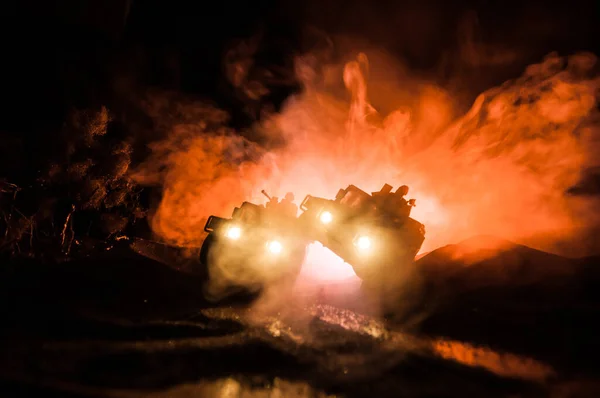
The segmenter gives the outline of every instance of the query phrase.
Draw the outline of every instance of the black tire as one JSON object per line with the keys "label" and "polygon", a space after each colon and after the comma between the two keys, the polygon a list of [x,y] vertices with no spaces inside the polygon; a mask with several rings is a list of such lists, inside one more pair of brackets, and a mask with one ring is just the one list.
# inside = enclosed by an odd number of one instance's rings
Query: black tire
{"label": "black tire", "polygon": [[201,248],[199,256],[199,261],[202,266],[207,267],[208,267],[208,260],[209,252],[212,247],[214,244],[216,239],[212,233],[210,233],[205,239],[201,247]]}

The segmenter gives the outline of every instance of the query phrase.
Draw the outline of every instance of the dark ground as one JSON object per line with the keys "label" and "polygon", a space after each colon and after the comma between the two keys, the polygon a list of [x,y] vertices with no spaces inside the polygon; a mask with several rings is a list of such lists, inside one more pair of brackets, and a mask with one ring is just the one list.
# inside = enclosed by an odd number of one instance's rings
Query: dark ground
{"label": "dark ground", "polygon": [[0,361],[1,397],[34,396],[64,397],[89,396],[139,397],[143,396],[256,397],[324,396],[373,397],[391,396],[504,397],[510,396],[593,397],[600,394],[596,319],[600,308],[598,258],[571,260],[513,245],[490,257],[484,245],[466,255],[459,255],[472,241],[436,250],[417,261],[422,293],[410,305],[412,315],[392,322],[354,310],[349,303],[345,308],[325,297],[320,300],[302,298],[300,292],[273,316],[244,304],[213,306],[203,300],[200,287],[201,280],[121,247],[84,259],[52,266],[24,263],[3,266],[1,308],[3,320]]}

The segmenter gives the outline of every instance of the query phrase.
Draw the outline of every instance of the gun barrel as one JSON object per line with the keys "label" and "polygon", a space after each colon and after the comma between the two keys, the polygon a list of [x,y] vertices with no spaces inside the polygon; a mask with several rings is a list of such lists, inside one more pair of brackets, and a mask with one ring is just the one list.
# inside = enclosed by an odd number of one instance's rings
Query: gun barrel
{"label": "gun barrel", "polygon": [[269,200],[273,199],[267,194],[265,190],[261,190],[261,193]]}

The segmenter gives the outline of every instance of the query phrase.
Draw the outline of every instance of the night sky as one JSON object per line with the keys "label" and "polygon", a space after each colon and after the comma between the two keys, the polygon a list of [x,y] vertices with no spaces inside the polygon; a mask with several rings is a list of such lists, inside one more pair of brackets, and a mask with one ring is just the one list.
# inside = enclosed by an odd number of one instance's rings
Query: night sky
{"label": "night sky", "polygon": [[[118,114],[133,114],[123,93],[137,93],[150,88],[169,90],[213,101],[231,114],[234,128],[250,125],[258,115],[262,104],[255,104],[256,114],[241,111],[245,101],[229,84],[224,74],[224,54],[237,40],[259,37],[259,48],[254,57],[256,70],[268,69],[277,77],[267,84],[271,93],[260,101],[277,106],[297,88],[293,73],[293,56],[312,49],[324,37],[351,36],[385,49],[414,70],[431,75],[442,85],[451,83],[466,93],[465,104],[485,89],[521,74],[526,65],[540,61],[544,55],[556,50],[562,55],[583,50],[598,52],[599,27],[597,23],[600,4],[596,1],[571,1],[565,4],[544,2],[498,1],[472,1],[450,2],[436,1],[376,2],[330,0],[322,2],[312,1],[195,2],[182,0],[110,1],[47,1],[29,0],[3,5],[1,87],[4,98],[0,129],[3,139],[3,168],[10,167],[9,155],[19,154],[34,157],[38,146],[46,147],[72,107],[83,108],[104,105]],[[491,53],[508,49],[517,55],[513,62],[500,66],[469,67],[459,55],[465,36],[464,26],[469,20],[475,28],[475,39],[489,47]],[[18,140],[19,145],[5,145],[12,140]]]}

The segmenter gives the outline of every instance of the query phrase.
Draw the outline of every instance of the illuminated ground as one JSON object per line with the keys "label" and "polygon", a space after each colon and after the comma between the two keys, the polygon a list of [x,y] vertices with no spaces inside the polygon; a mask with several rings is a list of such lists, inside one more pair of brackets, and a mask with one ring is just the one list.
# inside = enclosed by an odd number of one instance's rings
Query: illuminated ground
{"label": "illuminated ground", "polygon": [[419,260],[419,295],[403,312],[404,316],[392,322],[358,312],[357,304],[365,302],[357,295],[356,284],[340,282],[291,293],[279,307],[261,300],[250,307],[243,305],[213,307],[202,300],[197,279],[130,252],[108,253],[90,260],[58,266],[51,272],[42,272],[37,264],[22,264],[2,275],[2,309],[6,322],[3,333],[0,362],[2,396],[103,396],[126,397],[168,396],[172,397],[303,396],[469,396],[596,396],[600,392],[595,361],[600,352],[595,341],[598,331],[595,320],[599,307],[597,259],[569,260],[518,246],[501,247],[503,242],[479,240],[437,250]]}

